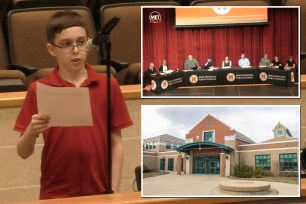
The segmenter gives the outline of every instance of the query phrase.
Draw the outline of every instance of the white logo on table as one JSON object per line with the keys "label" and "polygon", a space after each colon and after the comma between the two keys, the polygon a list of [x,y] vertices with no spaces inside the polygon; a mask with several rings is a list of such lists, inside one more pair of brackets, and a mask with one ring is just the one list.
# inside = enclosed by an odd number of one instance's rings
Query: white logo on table
{"label": "white logo on table", "polygon": [[155,90],[156,88],[156,82],[153,80],[151,80],[151,86],[152,90]]}
{"label": "white logo on table", "polygon": [[231,73],[228,73],[226,77],[227,81],[231,82],[235,81],[236,76],[235,78],[235,74]]}
{"label": "white logo on table", "polygon": [[229,7],[213,7],[214,12],[218,14],[219,15],[224,15],[230,12],[231,8]]}
{"label": "white logo on table", "polygon": [[167,80],[163,80],[161,84],[162,89],[167,89],[168,87],[168,81]]}
{"label": "white logo on table", "polygon": [[295,80],[294,72],[291,72],[291,82],[294,82]]}
{"label": "white logo on table", "polygon": [[268,78],[267,74],[265,72],[261,72],[259,76],[259,77],[261,81],[266,81]]}
{"label": "white logo on table", "polygon": [[198,82],[198,76],[196,75],[191,75],[189,79],[192,84],[194,84]]}

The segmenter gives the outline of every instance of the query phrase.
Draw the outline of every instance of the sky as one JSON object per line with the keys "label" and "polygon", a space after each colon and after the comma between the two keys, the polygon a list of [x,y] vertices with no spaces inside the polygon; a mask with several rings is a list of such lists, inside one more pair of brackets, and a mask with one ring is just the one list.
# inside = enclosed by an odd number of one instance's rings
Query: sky
{"label": "sky", "polygon": [[239,105],[235,106],[182,106],[174,105],[176,106],[156,105],[142,105],[142,137],[143,139],[164,134],[169,134],[185,140],[186,134],[209,114],[231,127],[247,136],[257,143],[270,139],[274,137],[272,129],[280,122],[288,128],[294,137],[299,137],[300,123],[300,113],[299,106],[243,106]]}

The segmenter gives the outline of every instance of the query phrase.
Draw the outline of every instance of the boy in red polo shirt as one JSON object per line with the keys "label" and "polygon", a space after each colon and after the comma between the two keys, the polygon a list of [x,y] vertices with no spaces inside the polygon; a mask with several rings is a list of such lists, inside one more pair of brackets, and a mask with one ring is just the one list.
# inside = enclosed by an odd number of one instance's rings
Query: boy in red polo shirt
{"label": "boy in red polo shirt", "polygon": [[[37,82],[32,83],[29,88],[22,108],[16,121],[14,129],[22,133],[17,144],[17,151],[19,156],[25,159],[29,157],[34,151],[36,138],[42,133],[44,141],[41,163],[41,182],[40,199],[46,199],[79,196],[102,194],[106,192],[107,188],[107,148],[106,99],[106,76],[95,72],[91,65],[85,63],[88,51],[87,46],[87,33],[84,22],[78,13],[70,11],[61,11],[53,15],[48,22],[47,29],[48,42],[47,47],[49,53],[57,59],[58,65],[50,75],[38,81],[43,84],[55,87],[89,87],[89,92],[93,122],[93,126],[59,127],[52,127],[48,128],[48,122],[53,119],[45,115],[38,114],[37,107],[36,90]],[[114,192],[118,192],[122,167],[123,153],[121,137],[121,129],[132,125],[131,119],[128,113],[126,105],[119,87],[115,79],[111,79],[112,94],[111,97],[112,105],[111,109],[112,117],[112,151],[112,184]],[[60,107],[60,100],[58,104]]]}

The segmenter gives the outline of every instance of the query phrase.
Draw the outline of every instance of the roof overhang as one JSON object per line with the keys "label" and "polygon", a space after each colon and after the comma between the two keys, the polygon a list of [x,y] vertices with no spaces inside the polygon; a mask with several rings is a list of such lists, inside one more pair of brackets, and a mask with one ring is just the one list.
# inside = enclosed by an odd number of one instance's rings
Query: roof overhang
{"label": "roof overhang", "polygon": [[179,147],[176,150],[179,152],[183,152],[187,153],[191,151],[192,150],[201,148],[202,149],[208,147],[215,147],[219,148],[223,151],[228,153],[232,151],[233,151],[233,149],[225,145],[220,144],[212,142],[196,142],[192,143],[189,143]]}

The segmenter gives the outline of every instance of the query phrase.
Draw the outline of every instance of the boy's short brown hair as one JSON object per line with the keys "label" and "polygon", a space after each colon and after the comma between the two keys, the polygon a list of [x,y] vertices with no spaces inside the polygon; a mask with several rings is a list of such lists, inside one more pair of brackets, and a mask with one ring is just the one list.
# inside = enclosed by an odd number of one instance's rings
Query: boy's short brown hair
{"label": "boy's short brown hair", "polygon": [[56,34],[60,34],[63,30],[72,27],[81,27],[85,29],[86,30],[86,34],[88,33],[86,28],[85,23],[81,16],[81,15],[76,12],[68,10],[64,10],[66,11],[60,11],[54,14],[49,20],[47,24],[47,38],[49,43],[54,43],[54,41]]}

